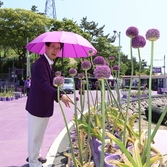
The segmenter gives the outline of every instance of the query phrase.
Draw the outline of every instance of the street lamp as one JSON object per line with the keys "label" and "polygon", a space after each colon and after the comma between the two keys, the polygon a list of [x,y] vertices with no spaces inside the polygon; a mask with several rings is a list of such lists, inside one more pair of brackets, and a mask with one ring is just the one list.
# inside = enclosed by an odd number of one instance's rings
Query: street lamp
{"label": "street lamp", "polygon": [[[27,78],[28,76],[31,77],[30,74],[31,76],[30,71],[30,58],[29,51],[27,49],[27,54],[26,59],[27,57],[26,68],[26,72]],[[28,37],[27,39],[27,45],[28,43]]]}
{"label": "street lamp", "polygon": [[[120,44],[121,40],[120,42],[121,38],[121,32],[117,32],[116,30],[113,31],[116,38],[117,36],[119,40],[118,47],[118,65],[120,68],[120,50],[121,52]],[[120,70],[118,70],[118,89],[120,86]]]}

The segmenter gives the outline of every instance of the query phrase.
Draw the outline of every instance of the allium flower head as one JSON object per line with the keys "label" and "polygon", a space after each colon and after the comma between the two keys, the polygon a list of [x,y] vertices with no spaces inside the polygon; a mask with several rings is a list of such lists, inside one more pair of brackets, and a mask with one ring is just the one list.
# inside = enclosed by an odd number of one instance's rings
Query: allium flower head
{"label": "allium flower head", "polygon": [[70,76],[76,76],[77,72],[78,71],[74,68],[71,68],[69,71]]}
{"label": "allium flower head", "polygon": [[64,77],[62,76],[56,76],[58,77],[54,77],[53,80],[53,85],[57,87],[63,86],[64,82]]}
{"label": "allium flower head", "polygon": [[126,30],[126,35],[131,38],[133,38],[137,36],[139,32],[137,28],[132,26],[130,27]]}
{"label": "allium flower head", "polygon": [[88,53],[89,56],[93,56],[95,54],[94,50],[89,50]]}
{"label": "allium flower head", "polygon": [[78,75],[78,79],[84,79],[84,73],[79,73]]}
{"label": "allium flower head", "polygon": [[77,86],[78,89],[84,89],[84,84],[78,83]]}
{"label": "allium flower head", "polygon": [[115,65],[111,68],[115,71],[119,71],[120,70],[120,66],[116,65]]}
{"label": "allium flower head", "polygon": [[79,101],[79,97],[76,97],[76,101]]}
{"label": "allium flower head", "polygon": [[88,61],[86,60],[81,63],[81,68],[84,70],[89,70],[91,67],[91,63]]}
{"label": "allium flower head", "polygon": [[100,65],[102,66],[97,66],[95,70],[94,71],[95,78],[100,79],[108,79],[110,77],[111,73],[111,71],[109,67],[105,65]]}
{"label": "allium flower head", "polygon": [[83,79],[82,84],[86,84],[87,83],[85,79],[84,81]]}
{"label": "allium flower head", "polygon": [[55,76],[61,76],[61,71],[56,71],[55,74]]}
{"label": "allium flower head", "polygon": [[146,42],[145,38],[142,36],[139,35],[135,37],[132,39],[132,47],[135,48],[143,48],[145,46]]}
{"label": "allium flower head", "polygon": [[115,57],[114,56],[110,56],[109,59],[112,63],[115,59]]}
{"label": "allium flower head", "polygon": [[93,62],[95,66],[98,65],[104,65],[106,61],[105,61],[104,57],[100,56],[96,56],[98,57],[94,58]]}
{"label": "allium flower head", "polygon": [[80,89],[78,93],[81,95],[84,95],[85,94],[85,90],[83,90],[81,91]]}
{"label": "allium flower head", "polygon": [[95,87],[98,88],[99,86],[99,81],[96,81],[95,83]]}
{"label": "allium flower head", "polygon": [[160,34],[159,30],[155,29],[149,29],[146,33],[146,39],[150,41],[156,41],[158,38],[159,40]]}

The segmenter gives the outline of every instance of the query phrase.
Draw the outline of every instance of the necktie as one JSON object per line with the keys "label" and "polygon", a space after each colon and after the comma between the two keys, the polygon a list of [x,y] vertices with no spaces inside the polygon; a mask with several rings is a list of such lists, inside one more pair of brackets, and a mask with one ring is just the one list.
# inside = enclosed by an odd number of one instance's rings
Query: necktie
{"label": "necktie", "polygon": [[54,69],[52,65],[50,65],[52,78],[56,77],[55,76],[54,73]]}

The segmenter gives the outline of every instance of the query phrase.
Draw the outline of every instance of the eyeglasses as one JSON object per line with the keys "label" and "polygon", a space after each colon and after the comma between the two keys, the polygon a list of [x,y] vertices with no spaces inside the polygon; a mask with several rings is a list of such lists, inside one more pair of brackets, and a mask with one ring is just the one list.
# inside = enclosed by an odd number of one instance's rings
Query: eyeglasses
{"label": "eyeglasses", "polygon": [[48,46],[53,50],[60,51],[62,49],[59,47],[57,47],[53,45],[52,46]]}

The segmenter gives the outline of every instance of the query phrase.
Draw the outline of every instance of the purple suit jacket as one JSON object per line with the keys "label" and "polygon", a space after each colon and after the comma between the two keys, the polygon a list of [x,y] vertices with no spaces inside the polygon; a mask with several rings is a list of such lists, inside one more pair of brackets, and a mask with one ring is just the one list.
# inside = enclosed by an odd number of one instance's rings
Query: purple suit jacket
{"label": "purple suit jacket", "polygon": [[31,69],[31,85],[29,93],[27,100],[26,106],[26,110],[31,114],[38,117],[49,117],[53,115],[54,104],[54,100],[58,102],[57,97],[57,91],[53,86],[53,79],[51,73],[51,69],[49,64],[47,60],[44,55],[41,55],[39,59],[34,63]]}

